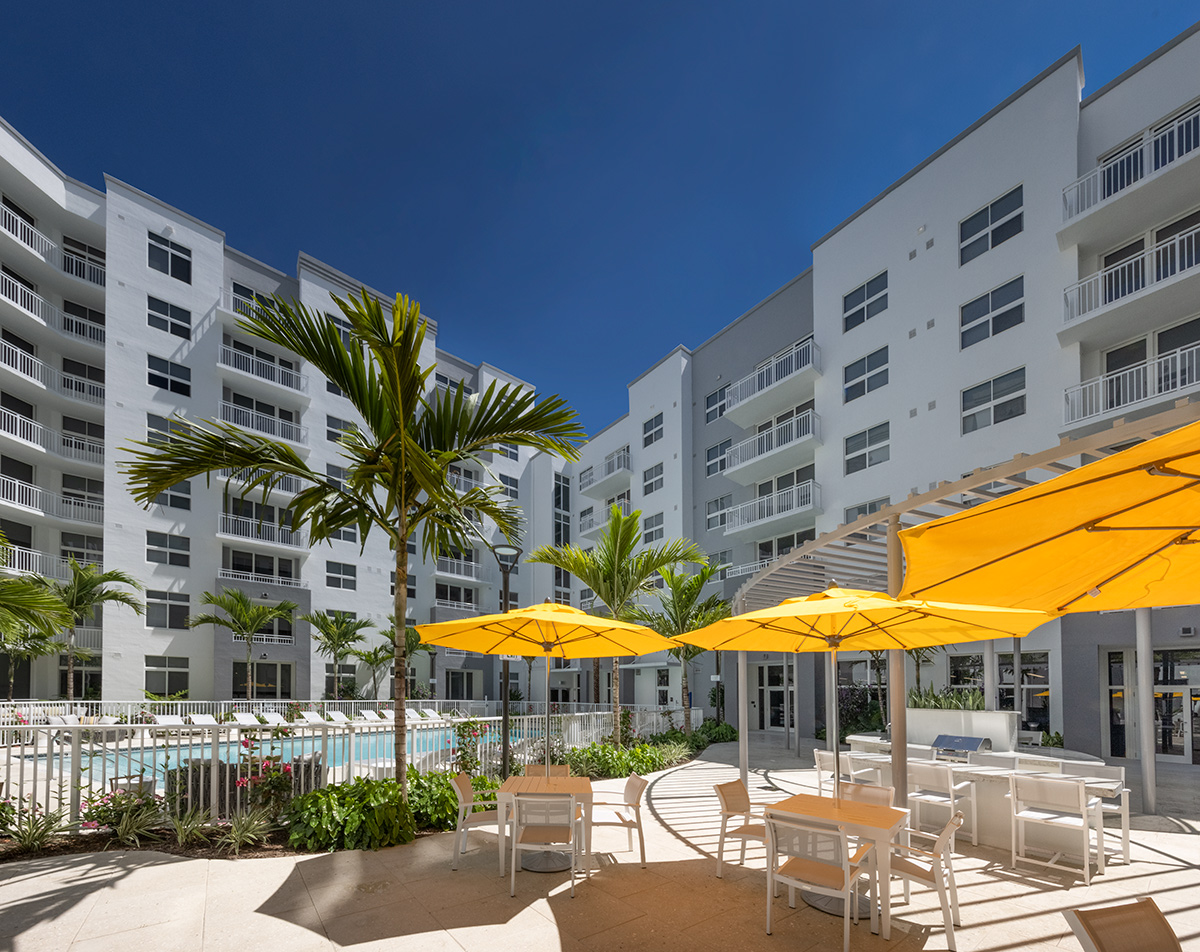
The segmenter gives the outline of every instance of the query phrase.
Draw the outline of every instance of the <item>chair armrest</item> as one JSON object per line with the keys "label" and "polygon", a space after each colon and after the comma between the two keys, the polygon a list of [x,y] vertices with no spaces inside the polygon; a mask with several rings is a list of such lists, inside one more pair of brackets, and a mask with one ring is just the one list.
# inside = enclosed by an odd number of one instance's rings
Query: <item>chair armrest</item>
{"label": "chair armrest", "polygon": [[591,800],[591,804],[593,807],[598,806],[613,806],[627,808],[631,808],[637,805],[622,801]]}
{"label": "chair armrest", "polygon": [[920,855],[933,859],[937,859],[937,854],[930,851],[892,842],[891,847],[894,852],[902,852],[908,854]]}

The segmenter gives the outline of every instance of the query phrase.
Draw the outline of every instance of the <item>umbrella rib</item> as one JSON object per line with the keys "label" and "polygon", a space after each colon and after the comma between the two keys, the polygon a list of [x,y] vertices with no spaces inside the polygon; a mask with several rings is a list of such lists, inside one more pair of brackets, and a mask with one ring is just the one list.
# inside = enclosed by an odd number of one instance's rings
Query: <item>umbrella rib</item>
{"label": "umbrella rib", "polygon": [[1099,591],[1103,586],[1128,573],[1140,565],[1157,556],[1173,545],[1184,543],[1195,529],[1190,529],[1164,544],[1160,546],[1106,578],[1087,591],[1070,599],[1059,608],[1058,612],[1065,612],[1069,607],[1094,591]]}

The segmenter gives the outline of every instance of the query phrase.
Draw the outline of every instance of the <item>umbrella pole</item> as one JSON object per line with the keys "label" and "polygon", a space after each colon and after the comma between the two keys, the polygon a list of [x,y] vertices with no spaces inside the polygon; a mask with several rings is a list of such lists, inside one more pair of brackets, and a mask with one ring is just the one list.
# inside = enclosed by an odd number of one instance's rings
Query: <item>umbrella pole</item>
{"label": "umbrella pole", "polygon": [[831,653],[833,673],[833,693],[831,714],[834,761],[834,799],[840,799],[840,740],[838,682],[837,653],[837,647],[834,646]]}
{"label": "umbrella pole", "polygon": [[545,697],[546,711],[545,718],[546,722],[545,731],[545,775],[548,779],[551,773],[550,768],[551,753],[550,730],[550,702],[549,698],[550,682],[550,656],[547,654],[546,661],[545,686]]}

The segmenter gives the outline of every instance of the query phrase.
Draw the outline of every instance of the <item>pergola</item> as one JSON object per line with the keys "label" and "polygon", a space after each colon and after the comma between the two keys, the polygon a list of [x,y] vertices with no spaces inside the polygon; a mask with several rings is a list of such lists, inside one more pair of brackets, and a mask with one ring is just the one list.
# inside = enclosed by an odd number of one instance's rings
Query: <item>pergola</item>
{"label": "pergola", "polygon": [[[1070,471],[1081,465],[1200,419],[1200,396],[1178,400],[1173,408],[1156,414],[1099,423],[1094,431],[1063,438],[1057,446],[1032,455],[1024,454],[952,481],[943,481],[924,493],[914,490],[907,498],[823,534],[755,572],[734,594],[733,611],[739,614],[776,605],[785,598],[817,593],[834,584],[898,594],[903,578],[903,557],[898,533],[903,529],[951,514]],[[1136,609],[1136,661],[1139,674],[1138,706],[1145,813],[1155,812],[1155,766],[1153,735],[1153,657],[1150,639],[1149,609]],[[906,736],[906,675],[903,651],[888,652],[889,711],[893,738]],[[905,744],[892,744],[893,777],[898,805],[906,801],[907,756]],[[739,725],[748,724],[747,653],[738,653]],[[988,704],[996,702],[993,657],[988,658],[984,691]],[[748,746],[745,729],[739,731],[742,779],[748,777]],[[826,674],[827,704],[836,703],[836,672]],[[1014,672],[1020,672],[1019,647],[1014,653]],[[994,655],[994,642],[986,643],[986,653]],[[797,692],[792,692],[791,704],[797,704]],[[836,739],[828,738],[832,750]]]}

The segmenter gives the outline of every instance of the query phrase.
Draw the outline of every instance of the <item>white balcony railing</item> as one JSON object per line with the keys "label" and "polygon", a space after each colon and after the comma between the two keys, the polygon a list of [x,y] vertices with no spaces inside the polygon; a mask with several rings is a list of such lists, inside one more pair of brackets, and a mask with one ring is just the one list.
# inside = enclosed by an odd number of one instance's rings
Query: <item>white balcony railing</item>
{"label": "white balcony railing", "polygon": [[750,399],[759,393],[797,373],[815,366],[819,356],[819,350],[811,338],[797,343],[751,374],[729,385],[726,395],[726,409],[730,409]]}
{"label": "white balcony railing", "polygon": [[1086,381],[1065,391],[1064,422],[1069,425],[1123,410],[1128,407],[1158,399],[1186,390],[1195,389],[1200,383],[1200,345],[1194,345],[1127,368]]}
{"label": "white balcony railing", "polygon": [[307,580],[270,575],[265,575],[240,571],[231,569],[221,568],[218,573],[218,578],[226,580],[256,585],[275,585],[302,589],[306,589],[310,586]]}
{"label": "white balcony railing", "polygon": [[807,410],[770,429],[757,434],[753,437],[731,447],[726,453],[726,466],[727,470],[799,442],[818,435],[819,419],[812,410]]}
{"label": "white balcony railing", "polygon": [[106,282],[105,267],[74,253],[63,250],[51,239],[6,207],[0,206],[0,229],[7,233],[51,264],[69,274],[103,287]]}
{"label": "white balcony railing", "polygon": [[222,288],[220,296],[220,307],[229,312],[248,316],[252,315],[258,302],[233,292],[232,288]]}
{"label": "white balcony railing", "polygon": [[727,534],[771,519],[812,510],[819,506],[820,496],[820,486],[811,480],[798,484],[771,495],[765,496],[731,508],[726,513],[726,523],[725,530]]}
{"label": "white balcony railing", "polygon": [[[59,580],[69,580],[71,576],[69,560],[60,556],[20,547],[12,546],[6,550],[6,562],[1,568],[9,573],[38,575]],[[90,564],[101,566],[103,560],[77,559],[78,564]]]}
{"label": "white balcony railing", "polygon": [[104,509],[102,504],[65,496],[46,491],[37,486],[8,477],[0,476],[0,500],[27,509],[39,512],[45,515],[90,524],[103,524]]}
{"label": "white balcony railing", "polygon": [[283,367],[278,364],[241,351],[223,344],[220,349],[219,364],[302,393],[308,391],[308,377],[291,369]]}
{"label": "white balcony railing", "polygon": [[482,564],[467,560],[438,556],[436,566],[436,570],[441,573],[448,574],[464,578],[479,580],[483,578]]}
{"label": "white balcony railing", "polygon": [[1167,124],[1144,130],[1140,140],[1066,187],[1063,192],[1063,221],[1067,222],[1115,195],[1169,167],[1200,147],[1200,105]]}
{"label": "white balcony railing", "polygon": [[736,566],[732,566],[725,570],[725,574],[726,578],[746,576],[755,574],[773,563],[774,559],[767,559]]}
{"label": "white balcony railing", "polygon": [[271,436],[285,439],[291,442],[307,445],[308,439],[308,428],[304,426],[227,402],[221,402],[221,419],[225,422]]}
{"label": "white balcony railing", "polygon": [[[581,514],[580,518],[579,531],[583,533],[589,532],[598,527],[607,524],[611,517],[612,506],[597,506],[589,513]],[[631,511],[631,504],[626,500],[615,504],[623,516],[628,516]]]}
{"label": "white balcony railing", "polygon": [[283,526],[272,522],[224,513],[220,516],[220,533],[275,544],[298,548],[306,547],[304,534],[287,526]]}
{"label": "white balcony railing", "polygon": [[[234,485],[243,486],[264,474],[264,470],[238,471],[236,477],[233,469],[225,468],[218,471],[218,475],[223,479],[231,479]],[[274,487],[276,491],[294,495],[300,492],[303,484],[299,478],[292,476],[286,475],[278,478]]]}
{"label": "white balcony railing", "polygon": [[74,399],[95,405],[103,405],[105,392],[104,384],[57,370],[7,341],[0,341],[0,364],[44,386],[48,389]]}
{"label": "white balcony railing", "polygon": [[103,326],[65,314],[61,310],[6,274],[0,273],[0,296],[28,313],[36,319],[52,329],[84,339],[96,344],[103,344],[105,340],[105,330]]}
{"label": "white balcony railing", "polygon": [[1139,255],[1106,268],[1065,289],[1064,294],[1064,323],[1068,324],[1123,299],[1149,292],[1157,285],[1200,267],[1200,226],[1163,241]]}
{"label": "white balcony railing", "polygon": [[[295,636],[293,631],[287,630],[281,630],[279,631],[262,631],[256,632],[253,639],[255,644],[270,644],[289,645],[294,644]],[[237,634],[231,634],[232,640],[240,643],[244,647],[245,643]]]}
{"label": "white balcony railing", "polygon": [[589,467],[581,472],[579,478],[579,487],[581,491],[585,490],[595,483],[603,480],[621,471],[631,471],[631,458],[628,451],[622,450],[609,456],[598,466]]}
{"label": "white balcony railing", "polygon": [[102,443],[65,433],[49,430],[34,421],[7,409],[0,408],[0,432],[43,448],[65,458],[100,465],[104,463],[104,447]]}
{"label": "white balcony railing", "polygon": [[93,652],[102,650],[103,646],[102,629],[97,627],[76,627],[74,631],[75,647]]}
{"label": "white balcony railing", "polygon": [[449,473],[448,480],[451,486],[458,492],[466,492],[483,488],[485,484],[483,482],[461,473]]}
{"label": "white balcony railing", "polygon": [[437,598],[435,601],[435,607],[449,609],[465,611],[476,611],[477,607],[475,603],[452,600],[450,599]]}

